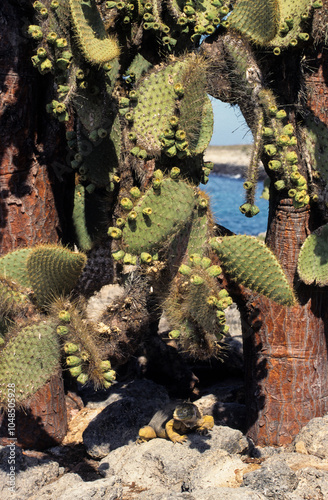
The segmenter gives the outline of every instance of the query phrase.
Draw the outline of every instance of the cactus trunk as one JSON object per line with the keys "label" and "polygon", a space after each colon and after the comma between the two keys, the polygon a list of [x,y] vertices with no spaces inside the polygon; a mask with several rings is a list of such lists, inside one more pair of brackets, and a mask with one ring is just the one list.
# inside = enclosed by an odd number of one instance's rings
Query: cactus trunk
{"label": "cactus trunk", "polygon": [[[327,361],[328,357],[327,336],[325,325],[327,318],[326,306],[328,298],[326,290],[299,284],[295,282],[299,304],[289,309],[259,295],[254,301],[250,298],[246,305],[248,324],[244,331],[246,394],[248,420],[247,424],[248,435],[257,445],[285,445],[290,443],[303,426],[312,418],[322,416],[328,412],[328,378]],[[295,275],[297,258],[301,246],[308,234],[312,222],[309,217],[309,211],[305,209],[295,209],[289,204],[282,203],[277,206],[268,231],[267,242],[282,264],[287,274],[293,280]]]}
{"label": "cactus trunk", "polygon": [[[67,415],[63,382],[61,370],[58,373],[54,374],[48,382],[34,394],[34,396],[30,399],[28,408],[17,409],[15,417],[16,426],[15,430],[16,444],[22,448],[42,450],[60,444],[67,432]],[[0,415],[0,445],[6,445],[12,442],[12,437],[8,437],[8,424],[5,412]]]}

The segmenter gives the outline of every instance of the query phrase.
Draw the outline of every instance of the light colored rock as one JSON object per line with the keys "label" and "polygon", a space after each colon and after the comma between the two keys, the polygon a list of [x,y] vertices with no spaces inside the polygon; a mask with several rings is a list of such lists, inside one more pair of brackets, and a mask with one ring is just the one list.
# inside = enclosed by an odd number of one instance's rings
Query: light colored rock
{"label": "light colored rock", "polygon": [[247,488],[227,488],[223,487],[215,488],[197,489],[191,492],[177,493],[165,492],[154,494],[151,492],[145,491],[139,495],[138,500],[265,500],[265,497],[261,494]]}
{"label": "light colored rock", "polygon": [[302,449],[303,451],[321,458],[328,458],[328,415],[312,419],[306,426],[302,428],[300,432],[296,437],[294,441],[295,449]]}
{"label": "light colored rock", "polygon": [[106,309],[108,305],[118,298],[122,296],[124,292],[124,288],[122,286],[114,284],[110,284],[102,287],[100,291],[95,293],[88,301],[86,312],[88,319],[91,321],[97,322],[102,314]]}
{"label": "light colored rock", "polygon": [[[58,478],[64,471],[57,462],[48,459],[44,460],[34,458],[24,455],[20,448],[15,447],[14,458],[15,462],[13,466],[10,462],[12,455],[8,445],[0,450],[0,496],[1,500],[25,500],[31,495],[37,492],[41,487],[49,482]],[[9,468],[12,465],[15,473],[13,476],[14,480],[13,491],[9,489]]]}
{"label": "light colored rock", "polygon": [[238,454],[230,455],[226,450],[232,453],[242,453],[249,446],[246,438],[238,431],[225,427],[216,426],[206,437],[191,432],[188,436],[188,441],[183,444],[174,444],[170,441],[157,438],[142,444],[125,446],[112,452],[100,462],[98,471],[107,478],[112,475],[119,476],[123,483],[134,483],[141,488],[153,488],[164,487],[173,492],[189,491],[200,488],[228,486],[237,487],[241,480],[236,474],[236,470],[248,470]]}
{"label": "light colored rock", "polygon": [[306,467],[308,468],[303,468],[296,473],[299,482],[297,488],[291,493],[287,493],[285,497],[288,500],[321,500],[328,499],[328,472],[319,470],[311,467]]}
{"label": "light colored rock", "polygon": [[115,482],[115,478],[101,479],[90,482],[84,482],[79,475],[70,473],[63,476],[55,482],[43,487],[34,495],[28,498],[31,500],[65,500],[69,499],[80,500],[117,500],[121,499],[121,486],[117,486]]}
{"label": "light colored rock", "polygon": [[242,486],[246,486],[262,493],[267,499],[285,500],[287,493],[291,493],[298,487],[299,480],[296,474],[280,456],[275,456],[266,460],[261,468],[244,475],[243,484]]}
{"label": "light colored rock", "polygon": [[77,414],[69,423],[68,427],[68,431],[62,443],[64,445],[73,445],[79,444],[83,442],[82,436],[84,431],[92,420],[102,411],[102,408],[82,408]]}

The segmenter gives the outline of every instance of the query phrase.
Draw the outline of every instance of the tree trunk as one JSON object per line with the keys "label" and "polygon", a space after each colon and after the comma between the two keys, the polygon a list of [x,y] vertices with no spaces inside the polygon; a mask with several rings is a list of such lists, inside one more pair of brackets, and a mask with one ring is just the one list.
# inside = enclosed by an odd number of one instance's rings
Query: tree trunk
{"label": "tree trunk", "polygon": [[[23,448],[28,448],[42,450],[61,443],[67,432],[67,414],[63,382],[61,372],[52,376],[48,383],[38,390],[29,401],[28,407],[16,410],[15,419],[15,443]],[[13,438],[8,436],[8,424],[6,412],[1,418],[0,414],[0,444],[5,445],[9,444],[13,442]]]}
{"label": "tree trunk", "polygon": [[[66,152],[62,145],[65,141],[63,135],[66,130],[46,114],[44,105],[52,99],[47,88],[52,89],[51,78],[41,77],[33,67],[31,61],[33,43],[27,38],[26,29],[30,22],[32,9],[23,3],[19,5],[9,2],[3,2],[0,8],[0,28],[1,32],[0,45],[0,84],[1,88],[0,105],[0,235],[0,255],[17,248],[28,246],[42,242],[58,242],[63,232],[59,220],[58,211],[63,215],[63,207],[68,186],[72,182],[67,175],[64,183],[61,173],[71,173],[65,161]],[[61,195],[54,198],[61,190]]]}
{"label": "tree trunk", "polygon": [[244,332],[246,395],[248,436],[258,445],[285,445],[290,443],[303,426],[312,418],[322,416],[328,411],[328,378],[327,319],[327,290],[302,284],[295,278],[297,261],[300,248],[308,234],[311,223],[309,209],[293,209],[290,200],[282,200],[275,208],[267,236],[267,243],[275,253],[295,287],[299,304],[291,308],[283,307],[261,296],[253,297],[249,295],[244,312],[248,326]]}

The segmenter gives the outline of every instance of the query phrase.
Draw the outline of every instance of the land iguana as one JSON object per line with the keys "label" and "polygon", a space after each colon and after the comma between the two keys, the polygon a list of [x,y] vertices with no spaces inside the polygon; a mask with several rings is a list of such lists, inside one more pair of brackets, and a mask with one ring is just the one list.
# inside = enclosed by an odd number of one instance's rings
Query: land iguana
{"label": "land iguana", "polygon": [[158,411],[152,418],[148,425],[143,427],[139,431],[139,437],[136,443],[141,443],[157,437],[171,440],[174,443],[183,443],[187,438],[186,433],[193,431],[203,434],[205,434],[214,427],[214,420],[212,416],[208,415],[204,416],[199,408],[194,403],[171,404],[163,409]]}

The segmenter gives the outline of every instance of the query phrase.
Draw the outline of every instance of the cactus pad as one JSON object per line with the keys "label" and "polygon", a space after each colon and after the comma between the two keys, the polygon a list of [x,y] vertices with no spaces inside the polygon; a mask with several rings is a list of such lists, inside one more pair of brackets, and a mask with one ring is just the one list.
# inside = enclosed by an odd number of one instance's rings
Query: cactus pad
{"label": "cactus pad", "polygon": [[303,32],[302,25],[310,14],[310,7],[313,2],[308,0],[237,0],[232,14],[229,18],[229,26],[236,29],[247,36],[251,41],[259,45],[266,46],[271,46],[278,49],[277,54],[279,54],[279,48],[285,48],[289,46],[296,46],[300,40],[308,40],[308,34]]}
{"label": "cactus pad", "polygon": [[90,63],[100,65],[119,57],[119,49],[117,41],[112,37],[107,36],[106,30],[99,13],[96,5],[93,0],[69,0],[73,24],[80,47],[85,57]]}
{"label": "cactus pad", "polygon": [[16,334],[12,336],[4,347],[0,352],[0,403],[5,405],[8,397],[8,384],[15,384],[15,396],[17,405],[21,405],[49,380],[59,367],[60,357],[60,349],[54,325],[50,322],[45,322],[41,322],[24,328]]}
{"label": "cactus pad", "polygon": [[298,273],[303,282],[307,284],[313,284],[319,286],[328,286],[328,225],[324,225],[307,237],[301,248],[298,261]]}
{"label": "cactus pad", "polygon": [[[168,155],[175,156],[178,150],[183,151],[188,150],[195,154],[202,153],[210,141],[213,129],[213,113],[211,104],[206,94],[206,63],[200,56],[190,56],[182,60],[178,60],[165,66],[158,66],[145,77],[141,79],[136,88],[137,100],[131,112],[132,125],[131,130],[136,136],[137,146],[146,151],[151,155],[158,155],[164,149]],[[176,121],[173,125],[172,118]]]}
{"label": "cactus pad", "polygon": [[[186,223],[191,216],[195,203],[195,197],[194,188],[182,180],[178,181],[168,178],[162,180],[159,189],[149,188],[146,192],[133,208],[138,217],[133,221],[128,221],[123,230],[123,241],[125,249],[130,253],[135,254],[139,254],[142,252],[153,252],[159,250],[163,244],[167,243],[169,238],[180,230]],[[145,208],[150,208],[152,213],[148,216],[143,213]]]}
{"label": "cactus pad", "polygon": [[238,236],[229,236],[212,240],[212,246],[216,251],[225,270],[234,281],[247,287],[254,291],[259,293],[282,305],[291,306],[295,303],[294,293],[277,259],[271,250],[262,242],[254,237],[242,235]]}
{"label": "cactus pad", "polygon": [[70,292],[75,285],[79,277],[86,262],[86,257],[83,253],[77,252],[73,252],[65,248],[53,245],[47,245],[34,248],[30,254],[26,264],[30,283],[35,295],[37,301],[41,307],[58,295],[64,295]]}
{"label": "cactus pad", "polygon": [[22,286],[29,287],[30,283],[26,267],[26,263],[29,256],[33,248],[22,248],[9,253],[0,258],[0,275],[4,276],[4,277],[16,282]]}

